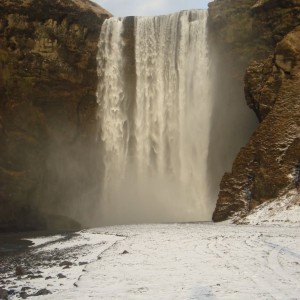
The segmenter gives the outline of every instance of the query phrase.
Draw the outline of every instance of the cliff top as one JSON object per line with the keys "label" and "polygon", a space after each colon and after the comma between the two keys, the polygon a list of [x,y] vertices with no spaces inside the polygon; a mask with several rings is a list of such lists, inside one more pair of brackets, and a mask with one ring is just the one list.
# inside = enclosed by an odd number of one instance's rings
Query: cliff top
{"label": "cliff top", "polygon": [[[94,12],[94,13],[98,15],[105,14],[112,16],[109,12],[97,4],[91,1],[87,0],[56,0],[59,4],[63,6],[66,5],[75,5],[84,10],[90,10]],[[34,1],[32,0],[24,0],[27,1]]]}
{"label": "cliff top", "polygon": [[113,15],[97,4],[91,1],[87,0],[5,0],[0,2],[0,7],[4,7],[9,8],[15,10],[19,8],[30,9],[34,8],[37,9],[40,7],[46,8],[45,7],[49,8],[50,11],[52,7],[61,8],[68,8],[77,10],[79,9],[83,11],[90,11],[98,16],[103,15],[111,16]]}

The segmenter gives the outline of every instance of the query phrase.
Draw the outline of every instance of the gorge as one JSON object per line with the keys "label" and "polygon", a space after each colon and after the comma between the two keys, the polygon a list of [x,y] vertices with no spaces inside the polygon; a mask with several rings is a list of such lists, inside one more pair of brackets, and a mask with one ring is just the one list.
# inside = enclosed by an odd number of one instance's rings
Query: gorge
{"label": "gorge", "polygon": [[[216,0],[211,3],[208,11],[186,11],[167,16],[112,18],[107,11],[87,0],[72,0],[67,3],[57,0],[39,0],[19,1],[13,5],[6,0],[0,3],[0,90],[1,94],[0,113],[0,230],[4,231],[77,226],[72,219],[85,226],[121,223],[188,221],[210,220],[217,200],[213,221],[221,221],[238,213],[246,215],[259,204],[276,198],[294,189],[299,190],[299,24],[299,1],[261,0],[230,1]],[[245,91],[247,103],[254,112],[246,107],[243,78],[246,70]]]}

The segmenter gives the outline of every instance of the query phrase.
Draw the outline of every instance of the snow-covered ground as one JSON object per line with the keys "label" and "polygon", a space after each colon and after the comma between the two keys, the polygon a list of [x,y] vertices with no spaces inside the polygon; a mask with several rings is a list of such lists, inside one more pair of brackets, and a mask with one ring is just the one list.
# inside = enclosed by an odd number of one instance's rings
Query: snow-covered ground
{"label": "snow-covered ground", "polygon": [[[58,260],[56,264],[45,265],[40,266],[42,273],[42,278],[30,279],[23,276],[11,283],[19,288],[30,287],[27,292],[32,294],[44,287],[53,294],[33,297],[36,299],[54,300],[81,299],[227,299],[300,299],[300,227],[268,225],[260,226],[202,223],[194,224],[173,224],[139,225],[109,227],[82,231],[66,240],[54,239],[49,243],[41,244],[41,240],[37,240],[39,245],[31,249],[32,255],[62,251],[63,255]],[[73,262],[69,269],[59,265],[65,260]],[[63,274],[67,278],[57,278],[58,273]],[[18,299],[18,293],[11,299]],[[51,278],[46,280],[46,276]]]}

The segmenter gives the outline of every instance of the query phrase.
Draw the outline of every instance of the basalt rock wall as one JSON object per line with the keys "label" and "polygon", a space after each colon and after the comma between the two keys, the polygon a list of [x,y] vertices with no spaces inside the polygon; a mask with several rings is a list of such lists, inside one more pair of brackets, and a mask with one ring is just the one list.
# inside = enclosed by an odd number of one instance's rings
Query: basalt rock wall
{"label": "basalt rock wall", "polygon": [[244,85],[246,103],[255,113],[259,121],[259,125],[246,145],[240,151],[233,164],[231,172],[226,172],[222,179],[217,204],[213,217],[213,221],[222,221],[237,213],[245,215],[258,205],[266,201],[277,197],[292,189],[299,189],[300,159],[300,115],[299,111],[300,101],[300,0],[275,0],[245,1],[229,0],[215,0],[209,7],[210,17],[211,42],[219,52],[215,55],[226,57],[228,74]]}
{"label": "basalt rock wall", "polygon": [[45,228],[48,224],[44,213],[64,215],[69,211],[69,217],[76,217],[86,204],[85,200],[99,186],[95,172],[101,172],[101,165],[95,165],[95,156],[98,150],[95,140],[96,120],[96,108],[97,68],[96,57],[98,40],[102,22],[111,15],[100,7],[87,0],[1,0],[0,5],[0,174],[0,230],[27,229]]}

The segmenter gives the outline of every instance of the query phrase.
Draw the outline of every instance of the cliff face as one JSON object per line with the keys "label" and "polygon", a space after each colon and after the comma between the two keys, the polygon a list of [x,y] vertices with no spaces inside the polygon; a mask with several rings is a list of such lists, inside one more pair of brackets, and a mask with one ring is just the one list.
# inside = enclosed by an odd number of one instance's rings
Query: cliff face
{"label": "cliff face", "polygon": [[[300,28],[300,0],[275,0],[245,1],[242,9],[237,1],[216,0],[210,6],[210,14],[211,30],[216,46],[226,52],[233,67],[241,73],[244,67],[248,65],[245,77],[245,93],[248,106],[253,109],[259,119],[260,124],[245,147],[241,149],[233,164],[232,171],[224,175],[222,180],[217,205],[213,217],[214,221],[223,221],[237,212],[244,215],[261,203],[281,195],[292,189],[299,189],[300,159],[300,110]],[[223,10],[235,16],[225,19],[226,14],[218,15]],[[217,28],[222,28],[221,33]]]}
{"label": "cliff face", "polygon": [[87,0],[70,0],[66,1],[56,0],[3,0],[0,4],[0,170],[0,230],[37,228],[45,226],[45,221],[41,216],[40,211],[45,210],[64,215],[64,207],[72,206],[74,202],[84,201],[84,195],[96,186],[94,172],[100,172],[101,167],[95,168],[94,158],[98,150],[95,144],[97,68],[96,59],[98,38],[103,21],[110,16],[108,12]]}

